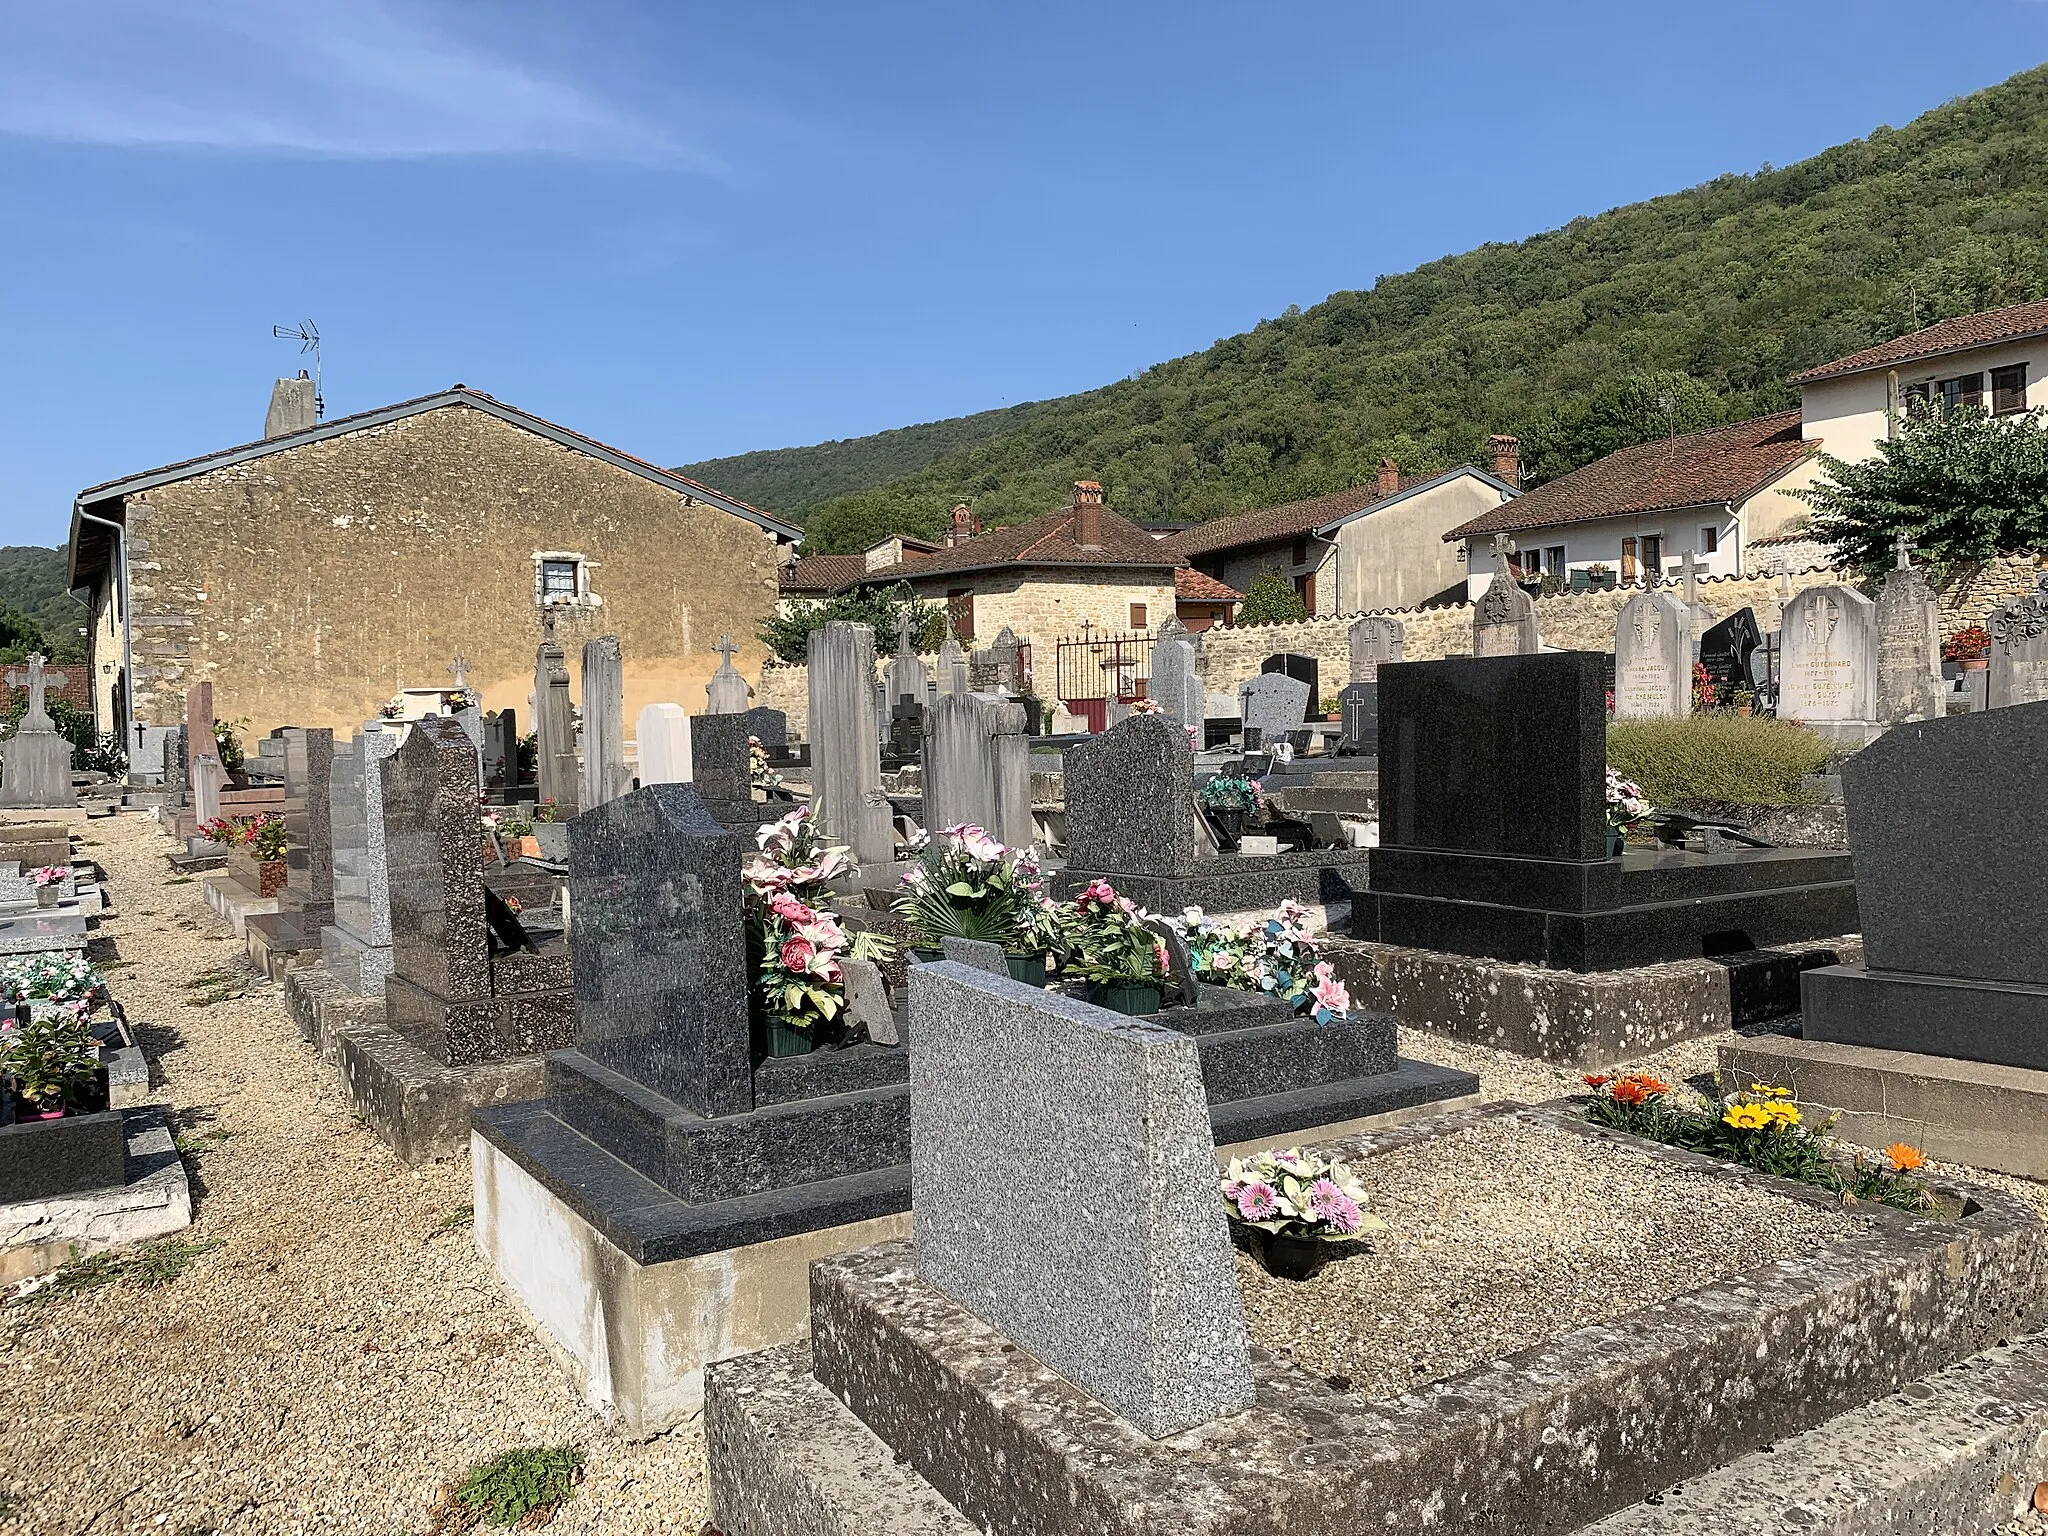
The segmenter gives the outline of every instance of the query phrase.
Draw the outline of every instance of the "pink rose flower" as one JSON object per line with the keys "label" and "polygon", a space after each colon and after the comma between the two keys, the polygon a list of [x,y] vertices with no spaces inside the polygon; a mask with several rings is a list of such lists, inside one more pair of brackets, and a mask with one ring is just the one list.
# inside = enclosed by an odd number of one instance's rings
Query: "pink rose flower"
{"label": "pink rose flower", "polygon": [[780,952],[781,963],[785,969],[793,973],[802,974],[807,970],[814,956],[814,949],[811,942],[801,937],[793,937],[782,944]]}

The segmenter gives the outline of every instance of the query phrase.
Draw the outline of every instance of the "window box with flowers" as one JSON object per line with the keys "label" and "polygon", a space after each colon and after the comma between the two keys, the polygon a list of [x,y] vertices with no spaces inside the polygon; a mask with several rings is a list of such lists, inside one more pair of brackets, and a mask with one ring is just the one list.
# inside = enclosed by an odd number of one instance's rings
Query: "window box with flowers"
{"label": "window box with flowers", "polygon": [[1061,915],[1066,957],[1061,970],[1086,982],[1089,1002],[1134,1017],[1159,1012],[1169,959],[1164,940],[1145,925],[1143,911],[1130,899],[1120,896],[1107,881],[1095,879]]}

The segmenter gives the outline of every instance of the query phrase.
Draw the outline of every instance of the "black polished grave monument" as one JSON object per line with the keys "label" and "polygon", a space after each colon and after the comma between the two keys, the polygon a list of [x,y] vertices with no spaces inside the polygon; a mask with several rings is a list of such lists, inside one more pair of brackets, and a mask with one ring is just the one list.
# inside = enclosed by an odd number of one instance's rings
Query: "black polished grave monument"
{"label": "black polished grave monument", "polygon": [[1559,652],[1386,664],[1379,669],[1379,773],[1381,844],[1370,856],[1369,889],[1353,903],[1354,938],[1576,972],[1595,972],[1744,952],[1857,930],[1857,907],[1848,854],[1804,849],[1757,849],[1707,855],[1664,849],[1606,853],[1604,662],[1597,652]]}

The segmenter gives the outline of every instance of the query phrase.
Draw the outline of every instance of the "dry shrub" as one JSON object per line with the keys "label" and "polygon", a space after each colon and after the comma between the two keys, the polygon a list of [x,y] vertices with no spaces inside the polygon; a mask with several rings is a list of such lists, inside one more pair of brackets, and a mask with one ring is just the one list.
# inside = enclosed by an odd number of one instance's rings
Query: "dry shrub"
{"label": "dry shrub", "polygon": [[1667,807],[1689,802],[1708,801],[1755,805],[1781,805],[1798,801],[1800,777],[1820,771],[1831,754],[1830,744],[1811,730],[1794,722],[1714,710],[1682,718],[1617,720],[1608,726],[1608,763],[1641,786],[1652,803]]}

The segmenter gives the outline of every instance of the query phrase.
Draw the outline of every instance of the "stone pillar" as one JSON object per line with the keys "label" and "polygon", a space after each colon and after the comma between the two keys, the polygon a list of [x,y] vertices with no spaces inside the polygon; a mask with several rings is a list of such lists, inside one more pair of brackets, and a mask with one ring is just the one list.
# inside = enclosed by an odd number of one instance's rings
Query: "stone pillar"
{"label": "stone pillar", "polygon": [[623,660],[618,637],[607,634],[585,643],[582,659],[583,701],[583,754],[579,810],[589,810],[626,792],[630,781],[624,758],[623,713]]}
{"label": "stone pillar", "polygon": [[812,632],[807,649],[809,710],[808,729],[812,745],[811,774],[814,808],[832,840],[852,846],[856,860],[863,866],[880,867],[893,862],[894,844],[889,804],[881,789],[878,729],[875,716],[874,635],[867,626],[836,620]]}
{"label": "stone pillar", "polygon": [[561,646],[550,637],[537,650],[534,700],[537,738],[537,794],[542,801],[554,801],[559,820],[571,819],[579,809],[579,788],[566,659]]}

